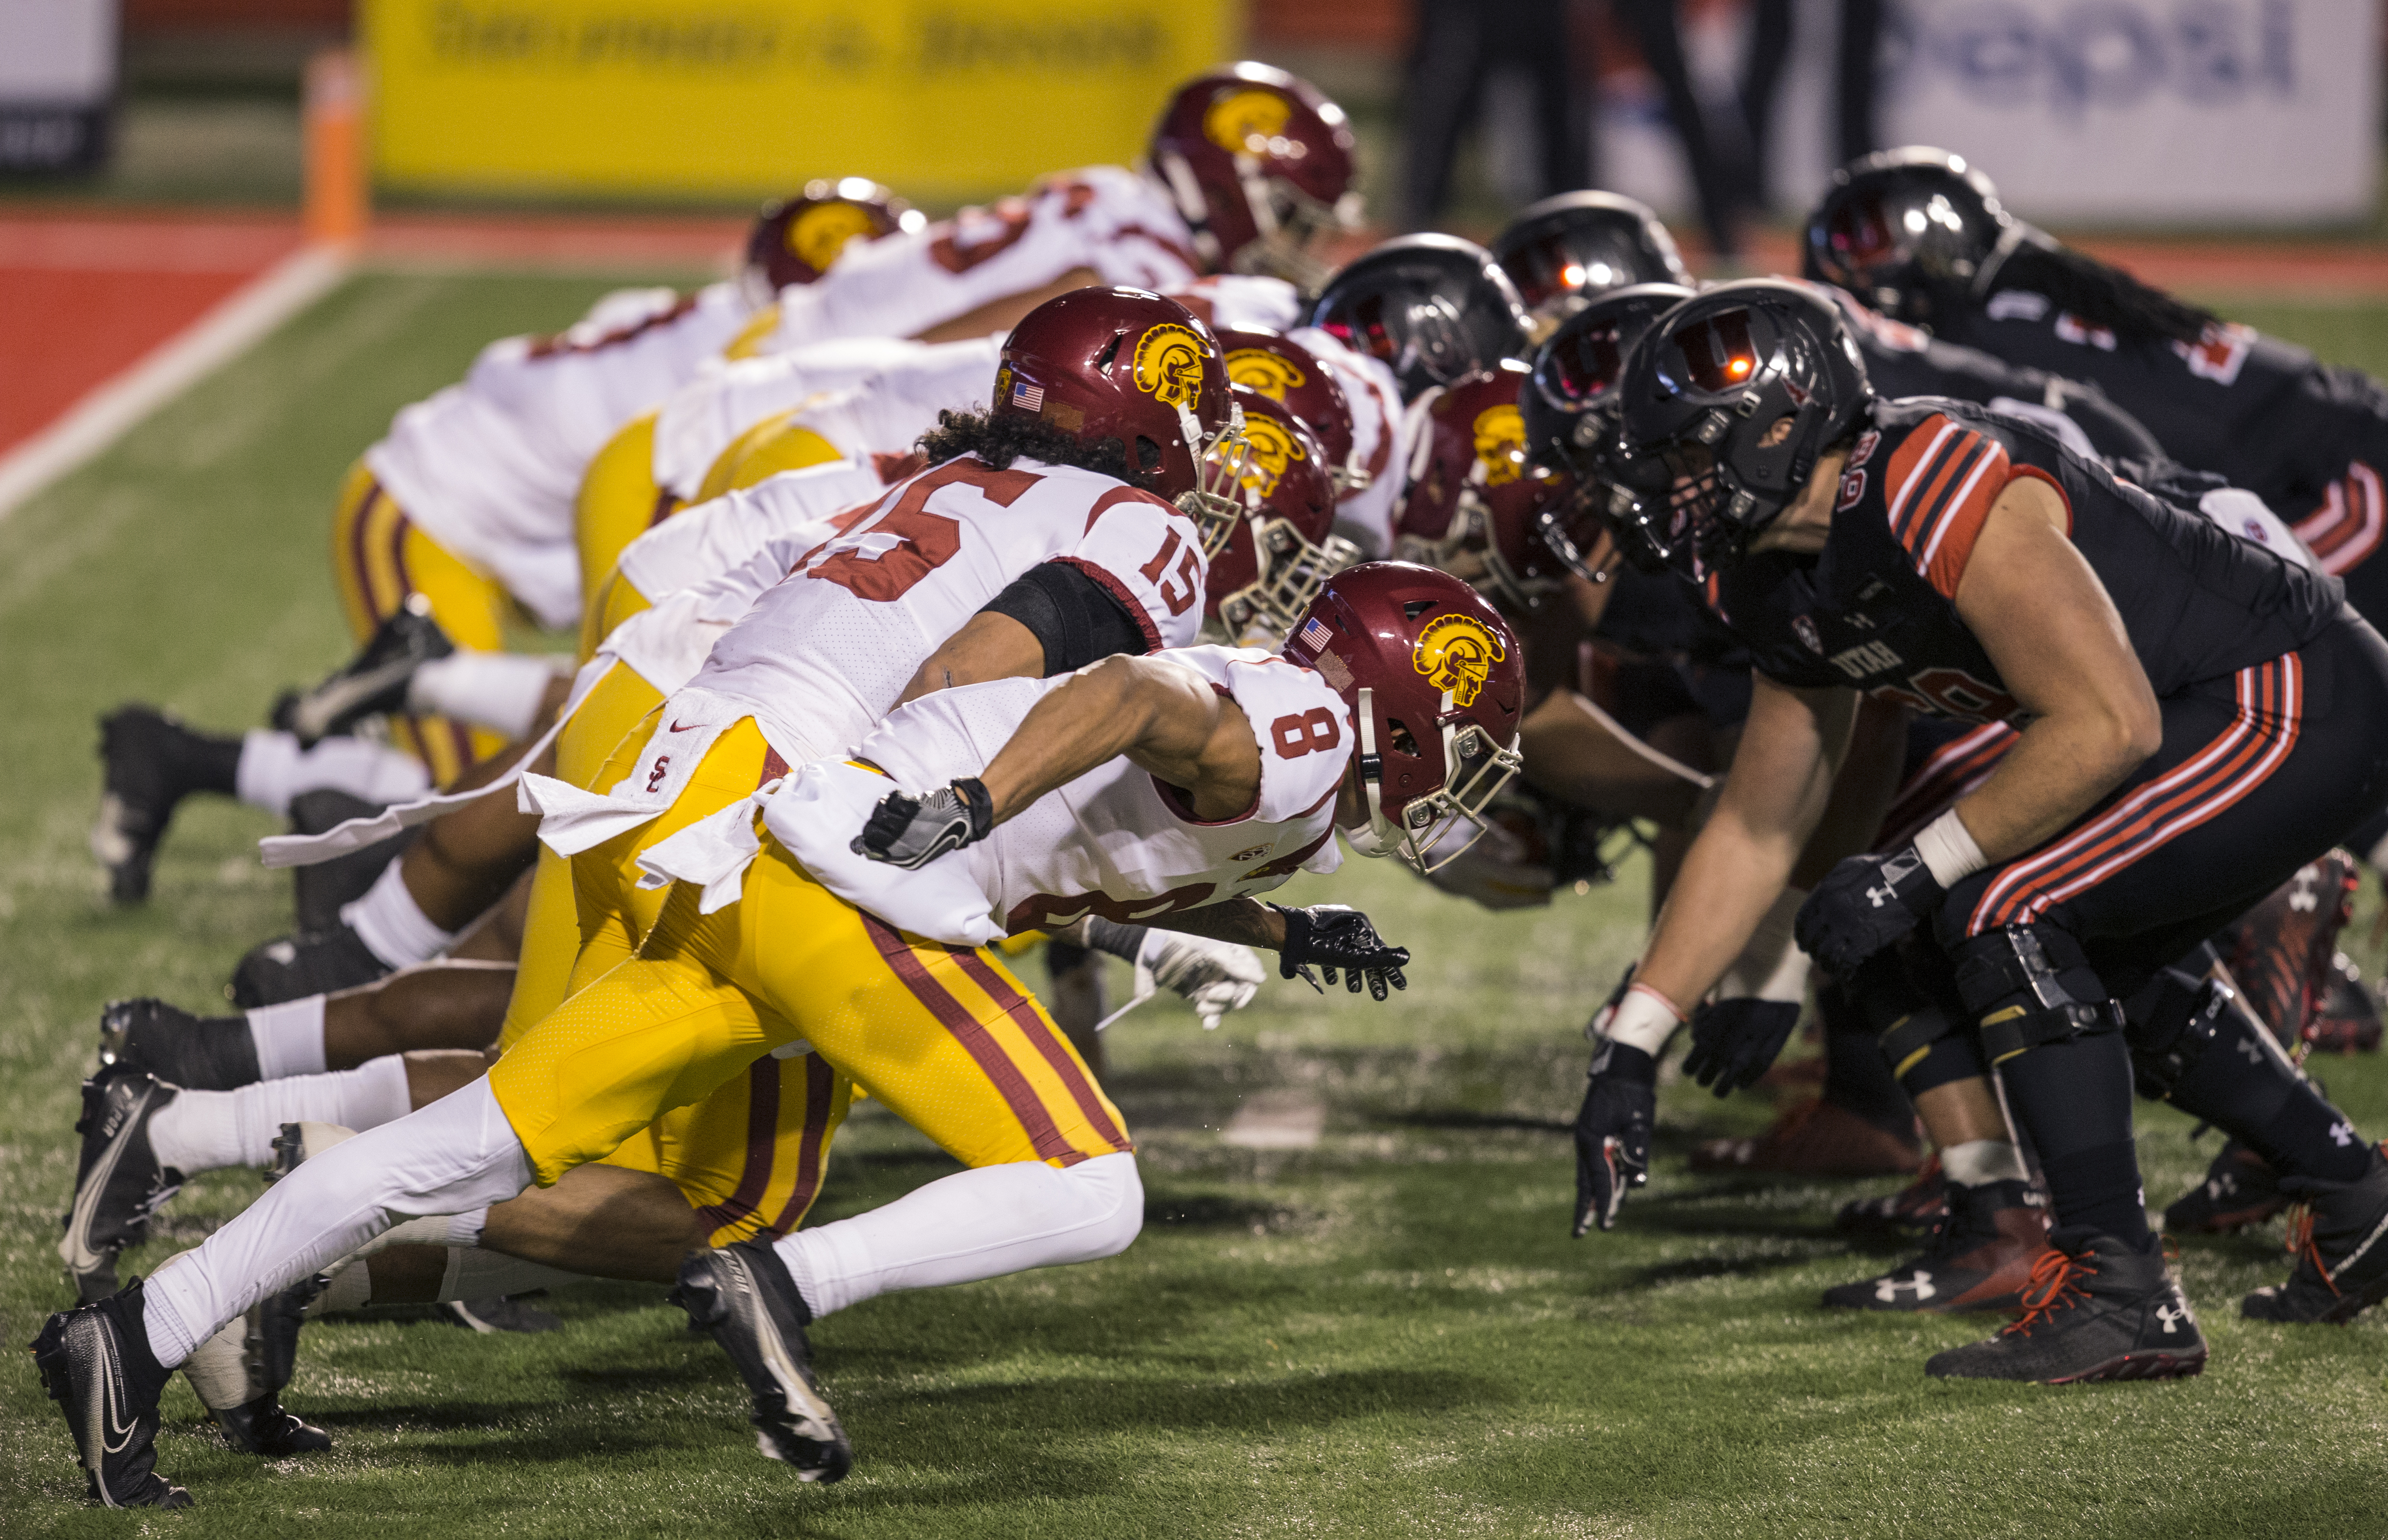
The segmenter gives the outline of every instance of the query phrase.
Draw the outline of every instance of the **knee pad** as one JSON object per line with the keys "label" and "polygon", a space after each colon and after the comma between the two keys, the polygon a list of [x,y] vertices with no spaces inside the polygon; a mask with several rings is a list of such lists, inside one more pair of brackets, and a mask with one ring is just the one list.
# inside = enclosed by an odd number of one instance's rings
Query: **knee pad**
{"label": "knee pad", "polygon": [[2074,937],[2051,927],[2023,924],[1969,939],[1959,950],[1955,966],[1958,993],[1977,1022],[1983,1054],[1993,1067],[2040,1045],[2122,1030],[2124,1020],[2122,1008],[2110,999]]}
{"label": "knee pad", "polygon": [[2135,1088],[2141,1097],[2163,1101],[2192,1069],[2216,1039],[2223,1017],[2232,1007],[2236,992],[2218,979],[2198,978],[2166,967],[2126,1004],[2126,1037],[2133,1065]]}
{"label": "knee pad", "polygon": [[1925,1005],[1894,1022],[1878,1039],[1883,1052],[1902,1089],[1912,1099],[1937,1087],[1983,1074],[1983,1062],[1969,1032],[1937,1006]]}

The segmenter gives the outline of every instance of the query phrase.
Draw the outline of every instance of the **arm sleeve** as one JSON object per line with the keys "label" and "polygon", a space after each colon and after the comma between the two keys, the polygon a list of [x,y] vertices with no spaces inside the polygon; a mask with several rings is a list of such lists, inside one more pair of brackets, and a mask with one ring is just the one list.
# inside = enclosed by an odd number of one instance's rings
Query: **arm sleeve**
{"label": "arm sleeve", "polygon": [[1006,615],[1028,628],[1043,648],[1046,677],[1070,673],[1116,652],[1141,655],[1150,650],[1148,638],[1124,603],[1083,568],[1065,561],[1048,561],[1030,569],[1005,588],[981,611]]}

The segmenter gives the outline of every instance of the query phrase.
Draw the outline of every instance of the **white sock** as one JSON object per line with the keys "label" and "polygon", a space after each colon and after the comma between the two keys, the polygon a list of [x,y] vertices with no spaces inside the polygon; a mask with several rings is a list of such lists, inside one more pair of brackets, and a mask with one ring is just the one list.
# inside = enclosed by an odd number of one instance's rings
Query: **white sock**
{"label": "white sock", "polygon": [[441,928],[423,912],[404,885],[400,861],[392,861],[384,870],[364,897],[342,907],[338,915],[378,959],[395,969],[428,961],[452,943],[457,933]]}
{"label": "white sock", "polygon": [[814,1316],[819,1317],[885,1292],[972,1281],[1033,1269],[1099,1258],[1123,1251],[1141,1230],[1142,1185],[1133,1155],[1120,1152],[1061,1169],[1035,1161],[975,1168],[939,1180],[864,1215],[788,1235],[774,1244]]}
{"label": "white sock", "polygon": [[499,652],[462,650],[419,666],[409,684],[408,703],[410,710],[450,716],[490,729],[517,739],[528,737],[550,688],[559,675],[558,659]]}
{"label": "white sock", "polygon": [[160,1163],[189,1174],[235,1166],[263,1167],[272,1163],[273,1141],[285,1122],[328,1122],[362,1131],[406,1117],[411,1104],[403,1057],[387,1054],[351,1070],[264,1080],[229,1092],[184,1091],[151,1120],[149,1139]]}
{"label": "white sock", "polygon": [[426,1108],[351,1138],[310,1159],[218,1230],[184,1262],[145,1286],[146,1333],[162,1367],[174,1368],[198,1344],[260,1300],[350,1253],[408,1216],[464,1212],[513,1198],[533,1181],[533,1167],[484,1077]]}
{"label": "white sock", "polygon": [[254,729],[245,735],[235,774],[235,792],[241,802],[285,817],[295,796],[315,789],[337,789],[369,802],[384,804],[417,797],[429,789],[429,776],[420,762],[400,751],[367,739],[340,736],[324,738],[311,749],[302,748],[294,734]]}
{"label": "white sock", "polygon": [[449,1249],[449,1262],[438,1296],[440,1302],[482,1299],[518,1294],[585,1281],[586,1276],[476,1246],[455,1246]]}
{"label": "white sock", "polygon": [[319,994],[251,1010],[247,1013],[262,1080],[292,1076],[321,1074],[326,1070],[324,1038],[326,996]]}
{"label": "white sock", "polygon": [[2016,1145],[2003,1139],[1980,1139],[1950,1146],[1940,1151],[1942,1168],[1949,1180],[1972,1187],[2003,1180],[2028,1180],[2028,1174]]}

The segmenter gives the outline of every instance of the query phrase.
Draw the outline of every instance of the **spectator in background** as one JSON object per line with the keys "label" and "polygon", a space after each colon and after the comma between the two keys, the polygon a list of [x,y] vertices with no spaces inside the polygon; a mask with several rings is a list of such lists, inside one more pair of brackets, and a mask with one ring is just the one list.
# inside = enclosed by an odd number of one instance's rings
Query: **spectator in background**
{"label": "spectator in background", "polygon": [[[1874,106],[1885,0],[1840,0],[1835,44],[1835,164],[1845,165],[1880,148]],[[1793,44],[1793,0],[1753,0],[1749,44],[1743,75],[1742,104],[1751,146],[1749,202],[1761,211],[1772,206],[1768,148],[1772,134],[1774,101],[1782,69]]]}
{"label": "spectator in background", "polygon": [[1406,124],[1402,216],[1405,229],[1433,229],[1448,191],[1460,138],[1480,117],[1487,80],[1506,70],[1522,74],[1531,96],[1530,118],[1538,158],[1535,198],[1587,186],[1592,180],[1589,72],[1578,70],[1570,0],[1418,0],[1404,98]]}

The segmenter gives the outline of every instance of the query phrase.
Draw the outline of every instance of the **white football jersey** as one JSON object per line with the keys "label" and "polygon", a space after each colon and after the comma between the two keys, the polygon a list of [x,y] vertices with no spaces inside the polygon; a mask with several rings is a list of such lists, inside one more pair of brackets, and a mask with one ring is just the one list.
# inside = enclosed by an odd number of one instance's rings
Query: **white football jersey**
{"label": "white football jersey", "polygon": [[800,409],[890,374],[900,383],[880,387],[915,395],[949,394],[959,385],[964,402],[984,400],[990,389],[1000,337],[931,346],[891,338],[844,338],[782,354],[737,360],[707,368],[667,398],[657,412],[652,464],[654,485],[686,501],[699,488],[707,471],[740,434],[775,413]]}
{"label": "white football jersey", "polygon": [[[1010,933],[1066,925],[1089,913],[1126,924],[1276,889],[1300,870],[1331,873],[1341,862],[1333,833],[1336,795],[1353,746],[1347,710],[1335,690],[1316,673],[1264,651],[1205,646],[1159,654],[1196,673],[1243,709],[1261,751],[1261,784],[1251,807],[1232,819],[1199,820],[1183,794],[1121,757],[1061,787],[960,853],[996,919]],[[855,751],[905,789],[922,792],[984,771],[1039,700],[1067,681],[1062,678],[1003,680],[938,691],[898,708]],[[891,923],[908,928],[902,914],[882,914]]]}
{"label": "white football jersey", "polygon": [[[870,465],[840,461],[784,473],[681,511],[635,538],[616,560],[619,573],[649,603],[734,571],[768,546],[836,513],[875,503],[887,486]],[[788,571],[789,562],[781,562],[770,581]],[[807,550],[819,536],[796,548]]]}
{"label": "white football jersey", "polygon": [[552,338],[505,338],[484,348],[464,382],[399,411],[387,436],[365,452],[364,462],[408,516],[444,549],[488,570],[548,626],[567,627],[578,619],[581,599],[574,525],[575,499],[588,463],[623,423],[655,405],[724,347],[752,316],[752,307],[736,284],[720,283],[684,297],[667,290],[629,291],[602,300],[579,323]]}
{"label": "white football jersey", "polygon": [[1300,324],[1302,309],[1300,293],[1289,282],[1268,276],[1226,273],[1208,275],[1162,292],[1214,329],[1262,329],[1284,333]]}
{"label": "white football jersey", "polygon": [[1307,348],[1333,374],[1342,390],[1353,417],[1355,457],[1369,478],[1367,485],[1340,498],[1337,505],[1338,532],[1360,539],[1370,560],[1391,554],[1396,509],[1406,485],[1405,416],[1396,377],[1383,361],[1353,350],[1327,332],[1304,326],[1287,333],[1290,339]]}
{"label": "white football jersey", "polygon": [[914,234],[891,235],[849,248],[821,280],[779,296],[779,326],[754,345],[757,353],[778,352],[832,338],[860,335],[910,337],[999,299],[1043,287],[1075,269],[1093,270],[1100,283],[1162,291],[1188,283],[1201,273],[1189,230],[1163,189],[1124,167],[1097,166],[1047,177],[1024,196],[1006,198],[988,208],[970,208]]}
{"label": "white football jersey", "polygon": [[1123,603],[1154,650],[1190,642],[1200,622],[1206,570],[1193,522],[1174,505],[1095,473],[1023,459],[1000,472],[965,456],[913,476],[840,521],[839,532],[801,553],[719,641],[690,687],[740,705],[792,764],[857,742],[891,706],[924,659],[1020,574],[1044,561],[1064,560],[1086,573]]}

